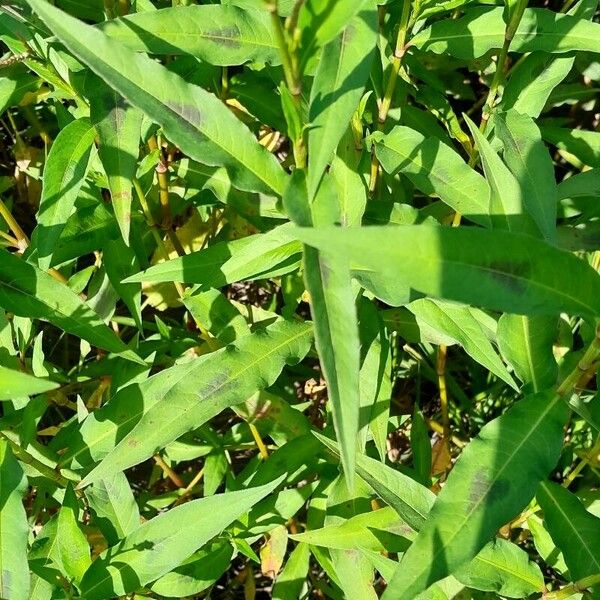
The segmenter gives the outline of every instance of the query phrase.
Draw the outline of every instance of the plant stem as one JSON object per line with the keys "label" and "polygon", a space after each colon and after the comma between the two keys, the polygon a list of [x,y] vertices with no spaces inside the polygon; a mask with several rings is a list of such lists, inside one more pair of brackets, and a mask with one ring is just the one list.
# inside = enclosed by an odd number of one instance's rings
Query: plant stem
{"label": "plant stem", "polygon": [[448,398],[445,373],[446,367],[447,347],[444,345],[439,345],[436,366],[436,371],[438,378],[438,382],[442,416],[443,436],[444,442],[448,448],[449,447],[450,435],[450,426],[448,406]]}
{"label": "plant stem", "polygon": [[3,218],[14,235],[17,241],[17,246],[22,252],[29,246],[29,239],[15,219],[10,211],[2,200],[0,198],[0,214]]}
{"label": "plant stem", "polygon": [[174,471],[171,468],[162,458],[161,456],[157,454],[153,457],[155,462],[161,469],[166,476],[179,488],[185,487],[185,484],[178,474]]}
{"label": "plant stem", "polygon": [[583,457],[576,467],[573,469],[565,479],[563,483],[563,487],[568,488],[570,485],[587,465],[600,453],[600,435],[594,445]]}
{"label": "plant stem", "polygon": [[510,19],[505,31],[505,36],[503,46],[498,57],[496,68],[482,113],[482,117],[480,127],[481,131],[485,132],[493,108],[500,88],[504,81],[505,76],[504,73],[509,50],[510,46],[518,28],[527,5],[527,0],[519,0]]}
{"label": "plant stem", "polygon": [[293,65],[293,59],[285,36],[285,32],[278,12],[278,4],[277,0],[266,0],[265,7],[270,14],[273,27],[282,61],[282,65],[287,86],[291,93],[296,103],[300,105],[301,84],[297,70]]}
{"label": "plant stem", "polygon": [[248,423],[251,432],[257,446],[260,454],[263,460],[266,460],[269,456],[268,450],[261,437],[256,427],[252,423]]}
{"label": "plant stem", "polygon": [[[391,71],[385,89],[384,96],[379,103],[378,118],[378,130],[382,131],[386,122],[392,102],[398,78],[402,64],[402,60],[405,54],[406,39],[409,31],[410,8],[411,6],[410,0],[404,0],[402,10],[401,17],[394,52],[391,64]],[[373,148],[371,158],[371,168],[369,186],[369,191],[372,196],[376,190],[379,172],[379,162]]]}
{"label": "plant stem", "polygon": [[543,594],[542,599],[545,600],[563,600],[569,598],[574,595],[579,593],[584,592],[595,585],[600,584],[600,574],[595,574],[582,579],[576,582],[570,584],[560,590],[553,592],[547,592]]}
{"label": "plant stem", "polygon": [[70,481],[58,471],[40,461],[34,457],[19,445],[18,440],[18,435],[10,431],[0,431],[0,437],[4,438],[9,444],[14,455],[20,461],[31,466],[43,476],[53,481],[58,485],[62,487],[66,487]]}

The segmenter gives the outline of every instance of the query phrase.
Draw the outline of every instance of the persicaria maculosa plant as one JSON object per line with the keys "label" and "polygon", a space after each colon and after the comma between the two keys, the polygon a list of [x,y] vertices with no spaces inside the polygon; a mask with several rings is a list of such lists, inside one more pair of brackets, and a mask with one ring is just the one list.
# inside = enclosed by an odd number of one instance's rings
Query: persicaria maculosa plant
{"label": "persicaria maculosa plant", "polygon": [[600,12],[597,0],[4,0],[0,5],[0,598],[4,600],[213,599],[456,600],[499,598],[600,598],[600,274]]}

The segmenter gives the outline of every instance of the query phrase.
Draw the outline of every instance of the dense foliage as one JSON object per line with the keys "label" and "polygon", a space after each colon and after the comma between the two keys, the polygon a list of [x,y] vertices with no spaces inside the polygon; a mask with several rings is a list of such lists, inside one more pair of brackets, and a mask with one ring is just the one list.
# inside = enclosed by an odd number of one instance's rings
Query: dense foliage
{"label": "dense foliage", "polygon": [[0,539],[0,599],[9,600],[144,598],[305,598],[411,600],[506,598],[600,598],[600,398],[595,377],[600,359],[600,32],[598,0],[155,0],[4,0],[0,5]]}

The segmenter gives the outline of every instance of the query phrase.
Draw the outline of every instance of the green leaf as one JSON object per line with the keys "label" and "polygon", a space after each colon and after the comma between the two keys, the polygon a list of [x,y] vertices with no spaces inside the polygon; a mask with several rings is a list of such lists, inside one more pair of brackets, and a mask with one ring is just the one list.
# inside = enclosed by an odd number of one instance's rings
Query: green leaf
{"label": "green leaf", "polygon": [[447,302],[438,301],[430,299],[422,299],[410,303],[407,307],[417,318],[419,322],[424,322],[429,326],[458,342],[473,359],[517,390],[516,384],[493,347],[480,323],[475,317],[470,307]]}
{"label": "green leaf", "polygon": [[117,239],[105,242],[103,246],[103,263],[108,279],[120,298],[127,307],[137,326],[141,331],[142,327],[141,300],[141,285],[134,283],[124,283],[123,280],[129,276],[139,271],[139,262],[136,254],[134,250],[126,245],[123,239]]}
{"label": "green leaf", "polygon": [[354,549],[358,547],[374,550],[393,552],[404,550],[407,545],[406,541],[401,538],[406,535],[412,537],[412,529],[403,522],[393,508],[387,507],[373,511],[356,515],[339,524],[328,525],[322,528],[307,531],[303,533],[289,536],[295,540],[303,543],[335,549]]}
{"label": "green leaf", "polygon": [[311,247],[306,247],[304,253],[304,271],[307,290],[310,295],[311,312],[313,317],[315,330],[315,342],[328,386],[328,397],[332,405],[333,417],[336,434],[342,449],[342,464],[351,490],[352,489],[359,422],[360,392],[360,347],[355,302],[349,270],[342,260],[329,258]]}
{"label": "green leaf", "polygon": [[482,133],[469,117],[465,114],[465,120],[470,130],[480,155],[486,177],[491,190],[490,203],[490,212],[492,216],[492,226],[517,233],[526,233],[532,235],[539,235],[539,231],[529,215],[525,212],[522,189],[519,182],[500,158]]}
{"label": "green leaf", "polygon": [[109,544],[114,544],[134,531],[140,524],[140,517],[139,510],[127,479],[123,473],[116,473],[111,477],[97,481],[86,490],[86,498],[95,515],[95,520],[102,531]]}
{"label": "green leaf", "polygon": [[191,84],[148,57],[134,52],[119,44],[100,31],[77,20],[56,9],[43,0],[27,0],[32,7],[60,40],[111,87],[163,128],[165,135],[185,153],[192,158],[213,166],[226,166],[235,185],[243,190],[282,193],[285,183],[286,175],[274,156],[261,146],[250,132],[218,98],[201,88]]}
{"label": "green leaf", "polygon": [[318,48],[322,48],[337,37],[348,24],[354,16],[358,14],[364,6],[372,4],[371,0],[357,0],[353,2],[339,2],[335,0],[306,0],[300,9],[298,21],[298,28],[302,31],[301,46],[301,54],[304,61],[311,57]]}
{"label": "green leaf", "polygon": [[91,564],[90,549],[86,538],[79,525],[79,503],[70,483],[65,492],[63,503],[58,514],[56,535],[57,547],[56,559],[60,566],[62,572],[79,586],[85,573]]}
{"label": "green leaf", "polygon": [[[486,8],[478,7],[469,9],[462,18],[440,20],[417,34],[411,41],[411,45],[423,50],[441,54],[447,54],[465,59],[479,58],[490,51],[502,48],[506,26],[504,21],[502,8]],[[600,24],[595,23],[569,15],[560,14],[547,9],[537,8],[526,9],[513,38],[510,51],[522,53],[540,51],[555,53],[564,53],[578,50],[599,53],[597,40],[600,33]]]}
{"label": "green leaf", "polygon": [[217,542],[210,546],[197,552],[179,566],[163,576],[150,586],[154,593],[167,597],[186,597],[198,594],[211,586],[229,568],[234,550],[229,542]]}
{"label": "green leaf", "polygon": [[107,36],[135,51],[163,55],[191,54],[202,61],[219,66],[241,65],[248,62],[276,64],[280,63],[278,47],[267,11],[258,4],[255,10],[241,8],[232,5],[218,4],[169,8],[148,12],[141,12],[105,22],[99,26]]}
{"label": "green leaf", "polygon": [[283,225],[263,234],[259,234],[228,242],[219,242],[203,250],[196,252],[155,265],[144,272],[126,279],[124,283],[141,282],[176,282],[202,284],[207,287],[219,288],[236,281],[273,277],[295,270],[300,262],[301,246],[294,238],[288,225]]}
{"label": "green leaf", "polygon": [[[585,164],[594,167],[600,167],[600,132],[548,126],[542,126],[541,130],[544,140],[556,146],[560,149],[574,155]],[[600,24],[598,26],[600,30]]]}
{"label": "green leaf", "polygon": [[553,164],[548,151],[543,143],[539,129],[532,119],[512,109],[496,116],[495,123],[498,134],[503,143],[505,160],[519,184],[524,208],[533,219],[545,239],[551,243],[556,239],[556,220],[557,190]]}
{"label": "green leaf", "polygon": [[552,348],[557,336],[557,321],[555,317],[541,316],[530,317],[522,315],[503,314],[500,318],[498,324],[498,343],[501,353],[512,367],[519,378],[525,384],[524,391],[528,393],[542,391],[551,387],[557,382],[558,369]]}
{"label": "green leaf", "polygon": [[363,452],[366,445],[369,429],[382,462],[387,454],[387,446],[388,424],[392,392],[391,369],[392,361],[390,343],[375,303],[361,297],[358,305],[359,329],[361,348],[360,383],[360,411],[359,452]]}
{"label": "green leaf", "polygon": [[530,560],[527,552],[507,540],[501,539],[495,539],[494,541],[486,545],[473,561],[455,571],[453,577],[469,588],[495,593],[499,596],[513,598],[523,598],[535,593],[544,592],[544,578],[539,566]]}
{"label": "green leaf", "polygon": [[[360,344],[357,313],[355,302],[356,295],[353,289],[350,274],[345,261],[320,252],[310,247],[305,247],[303,254],[303,267],[306,289],[310,296],[310,305],[314,323],[315,342],[328,389],[328,398],[331,403],[334,427],[342,450],[342,463],[349,490],[353,488],[355,458],[359,425],[360,395]],[[284,205],[292,215],[293,220],[301,224],[331,222],[328,211],[335,212],[335,201],[327,186],[321,186],[319,193],[311,205],[308,198],[307,182],[302,171],[296,171],[293,176],[283,198]]]}
{"label": "green leaf", "polygon": [[146,522],[115,546],[111,547],[96,559],[86,573],[81,585],[82,596],[89,600],[103,600],[127,594],[171,571],[227,527],[240,515],[248,511],[253,505],[272,492],[281,483],[281,478],[264,486],[198,499],[172,509]]}
{"label": "green leaf", "polygon": [[204,292],[198,292],[184,297],[183,302],[194,318],[199,322],[213,335],[224,344],[232,343],[236,339],[250,333],[249,325],[240,313],[226,297],[217,290],[211,289]]}
{"label": "green leaf", "polygon": [[27,481],[20,465],[14,456],[7,441],[0,437],[0,589],[0,597],[7,600],[28,600],[30,586],[27,556],[27,549],[29,530],[26,513],[23,504],[23,497],[27,489]]}
{"label": "green leaf", "polygon": [[140,358],[126,346],[90,307],[65,285],[57,281],[49,275],[15,255],[1,249],[0,254],[0,306],[18,315],[29,318],[46,320],[67,332],[87,340],[90,344],[121,355],[129,360],[140,362]]}
{"label": "green leaf", "polygon": [[[544,108],[552,92],[560,82],[564,80],[571,70],[575,61],[575,56],[557,56],[540,51],[529,54],[515,64],[502,95],[501,106],[504,110],[513,108],[523,115],[528,115],[533,118],[537,118]],[[580,0],[567,14],[582,19],[591,19],[595,13],[599,0]]]}
{"label": "green leaf", "polygon": [[272,385],[286,364],[300,361],[309,350],[312,336],[312,326],[295,322],[278,321],[265,329],[244,337],[229,346],[186,363],[180,364],[160,372],[139,384],[126,387],[113,398],[106,407],[90,415],[79,430],[84,444],[69,449],[66,459],[82,454],[105,459],[86,476],[80,485],[84,486],[141,462],[185,433],[196,428],[229,407],[247,400],[254,392]]}
{"label": "green leaf", "polygon": [[308,187],[309,197],[314,197],[326,167],[331,161],[336,149],[361,98],[370,73],[377,36],[377,11],[374,4],[368,10],[364,10],[351,19],[341,34],[323,49],[311,91],[309,113],[308,156],[309,154]]}
{"label": "green leaf", "polygon": [[273,587],[272,596],[273,600],[297,600],[301,596],[302,588],[307,577],[309,567],[310,555],[310,547],[306,544],[300,543],[291,553],[282,570],[278,576]]}
{"label": "green leaf", "polygon": [[129,235],[131,219],[132,189],[132,180],[136,173],[136,165],[139,153],[140,134],[143,115],[141,111],[127,104],[119,94],[110,88],[99,78],[93,77],[88,85],[93,86],[95,92],[90,94],[90,117],[98,135],[98,153],[107,176],[113,209],[125,244],[129,245]]}
{"label": "green leaf", "polygon": [[[356,472],[359,477],[372,487],[387,504],[391,506],[406,523],[415,530],[419,530],[425,522],[430,509],[433,504],[435,496],[432,492],[405,474],[390,467],[379,461],[358,453],[356,459]],[[318,433],[313,432],[319,441],[338,457],[340,456],[340,449],[337,443]]]}
{"label": "green leaf", "polygon": [[[551,391],[530,396],[514,405],[501,416],[486,424],[478,435],[464,449],[436,500],[429,517],[401,562],[383,597],[387,600],[413,597],[473,558],[485,545],[501,526],[517,515],[532,498],[540,480],[545,478],[558,460],[563,442],[563,429],[568,413],[566,405],[559,395]],[[423,556],[429,557],[428,561],[423,561]]]}
{"label": "green leaf", "polygon": [[482,225],[490,225],[489,209],[490,189],[484,178],[469,166],[456,152],[436,138],[426,138],[421,134],[407,127],[397,126],[387,135],[375,138],[375,153],[384,170],[391,174],[401,172],[407,176],[415,186],[425,194],[437,197],[461,215]]}
{"label": "green leaf", "polygon": [[[579,499],[563,487],[548,481],[544,481],[540,484],[537,494],[537,499],[544,513],[544,521],[553,540],[563,553],[565,561],[569,569],[571,581],[577,581],[591,575],[596,575],[600,573],[600,518],[587,511]],[[594,588],[594,598],[598,591],[598,585]]]}
{"label": "green leaf", "polygon": [[48,380],[37,378],[25,373],[0,366],[0,401],[11,400],[25,396],[31,396],[43,393],[59,387],[59,384]]}
{"label": "green leaf", "polygon": [[37,225],[32,235],[32,244],[37,253],[37,258],[40,268],[47,270],[50,266],[55,245],[72,211],[86,174],[93,144],[95,132],[88,118],[82,118],[67,125],[58,135],[52,146],[44,169],[42,195],[37,218]]}
{"label": "green leaf", "polygon": [[563,312],[594,315],[600,313],[600,277],[588,264],[574,256],[528,236],[497,230],[491,231],[466,227],[455,228],[424,225],[386,226],[385,227],[296,229],[297,237],[308,244],[346,259],[360,283],[390,305],[403,305],[418,293],[520,314],[556,314]]}
{"label": "green leaf", "polygon": [[[461,572],[461,581],[467,585],[475,584],[476,589],[501,590],[508,595],[510,591],[522,590],[524,596],[539,588],[539,568],[528,560],[527,554],[512,543],[502,540],[495,540],[485,546],[470,563],[460,568],[457,574]],[[357,455],[357,472],[385,502],[394,508],[399,516],[416,531],[420,530],[425,524],[436,497],[430,490],[399,471],[366,456]],[[338,456],[339,451],[335,442],[315,433],[316,437],[327,447]],[[400,531],[410,539],[414,539],[414,534],[405,527]],[[390,572],[385,578],[389,581],[393,576]],[[389,565],[385,565],[388,572]],[[393,566],[398,566],[394,561]]]}

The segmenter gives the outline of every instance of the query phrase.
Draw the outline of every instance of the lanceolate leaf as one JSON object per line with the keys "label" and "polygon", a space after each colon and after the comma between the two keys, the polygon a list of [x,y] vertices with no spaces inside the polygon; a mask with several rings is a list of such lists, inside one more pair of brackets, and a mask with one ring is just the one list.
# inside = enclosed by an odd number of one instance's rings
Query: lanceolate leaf
{"label": "lanceolate leaf", "polygon": [[[511,591],[517,597],[522,597],[541,589],[543,581],[539,568],[533,563],[529,562],[526,552],[508,541],[497,539],[485,545],[475,558],[456,572],[462,582],[475,588],[499,592],[510,597]],[[420,530],[425,523],[436,497],[431,491],[399,471],[364,455],[357,455],[357,472],[385,502],[389,504],[406,523],[416,531]],[[315,434],[323,444],[339,456],[338,446],[331,440],[319,434]],[[401,533],[410,539],[414,539],[415,534],[402,528]],[[391,573],[385,578],[389,581],[392,577]]]}
{"label": "lanceolate leaf", "polygon": [[499,538],[486,545],[473,561],[455,571],[454,575],[458,581],[470,588],[494,593],[502,597],[521,598],[544,591],[544,579],[539,566],[530,560],[528,554],[516,545],[506,540]]}
{"label": "lanceolate leaf", "polygon": [[422,299],[408,304],[408,309],[421,321],[456,340],[462,345],[470,356],[516,389],[516,384],[499,357],[485,333],[481,325],[473,315],[469,307],[462,306],[457,304],[426,299]]}
{"label": "lanceolate leaf", "polygon": [[473,137],[480,155],[486,177],[491,189],[490,206],[493,227],[503,229],[517,233],[528,233],[535,236],[540,233],[530,216],[524,209],[523,193],[518,181],[496,153],[489,142],[469,117],[465,115],[465,119]]}
{"label": "lanceolate leaf", "polygon": [[555,180],[554,169],[549,153],[543,143],[539,129],[531,118],[514,110],[498,115],[495,122],[498,133],[504,147],[504,159],[517,180],[521,190],[523,206],[535,222],[539,230],[547,241],[552,242],[556,239],[556,220],[557,188]]}
{"label": "lanceolate leaf", "polygon": [[[340,443],[343,469],[349,489],[353,489],[355,458],[359,425],[360,397],[360,342],[358,328],[358,320],[350,272],[344,259],[325,254],[311,247],[304,247],[303,266],[306,289],[310,296],[310,303],[315,329],[315,343],[328,388],[328,395],[331,405],[336,435]],[[303,172],[297,171],[292,177],[284,195],[283,202],[295,221],[302,225],[324,222],[330,224],[337,209],[337,199],[328,186],[321,186],[319,194],[311,204],[309,200],[307,185]]]}
{"label": "lanceolate leaf", "polygon": [[46,320],[66,331],[87,340],[90,344],[112,352],[119,353],[124,357],[138,362],[141,360],[130,350],[86,303],[66,286],[17,256],[3,250],[0,253],[0,306],[18,315],[30,318]]}
{"label": "lanceolate leaf", "polygon": [[109,543],[113,544],[133,532],[140,524],[140,516],[138,507],[126,477],[123,473],[117,473],[112,477],[97,481],[86,490],[86,497],[90,507],[95,512],[95,519]]}
{"label": "lanceolate leaf", "polygon": [[71,17],[42,0],[30,0],[30,4],[63,43],[81,60],[133,105],[141,109],[154,121],[161,125],[167,137],[189,156],[206,164],[227,167],[236,186],[246,191],[282,192],[286,177],[275,157],[257,142],[247,128],[239,122],[220,100],[202,88],[187,83],[179,76],[144,55],[137,54],[112,40],[102,32]]}
{"label": "lanceolate leaf", "polygon": [[377,38],[377,11],[374,4],[368,10],[364,10],[351,20],[338,38],[331,42],[323,49],[311,91],[309,114],[310,125],[308,147],[309,158],[308,181],[309,198],[314,196],[326,166],[331,160],[335,151],[362,96],[365,84],[368,79]]}
{"label": "lanceolate leaf", "polygon": [[20,397],[36,395],[59,387],[58,383],[34,377],[32,375],[0,366],[0,400],[12,400]]}
{"label": "lanceolate leaf", "polygon": [[454,228],[422,225],[353,228],[296,229],[297,236],[306,243],[346,258],[358,280],[380,298],[392,305],[404,304],[418,293],[515,313],[538,314],[557,314],[563,311],[581,314],[600,314],[600,277],[588,264],[574,256],[531,237],[502,231],[491,231],[467,227]]}
{"label": "lanceolate leaf", "polygon": [[59,563],[62,572],[66,574],[69,579],[79,584],[85,572],[91,564],[90,549],[86,538],[79,525],[79,504],[73,488],[69,485],[65,492],[63,503],[58,513],[56,535],[57,551],[55,560]]}
{"label": "lanceolate leaf", "polygon": [[131,217],[132,189],[132,180],[136,173],[136,165],[139,153],[140,134],[143,115],[141,111],[127,104],[119,94],[107,86],[97,77],[93,77],[90,85],[95,87],[97,93],[90,93],[90,103],[91,119],[95,126],[99,139],[98,152],[107,176],[114,211],[124,241],[128,246]]}
{"label": "lanceolate leaf", "polygon": [[500,318],[498,324],[498,342],[501,353],[514,369],[516,374],[525,385],[524,391],[528,393],[542,391],[555,385],[558,374],[558,369],[552,348],[557,336],[557,318],[549,316],[532,316],[504,314]]}
{"label": "lanceolate leaf", "polygon": [[225,409],[246,400],[255,392],[272,384],[279,375],[286,363],[295,363],[302,359],[309,350],[312,339],[312,327],[307,324],[279,321],[263,330],[242,338],[232,345],[189,362],[174,366],[155,375],[140,384],[125,387],[104,408],[90,416],[80,428],[83,443],[69,450],[64,460],[89,456],[96,460],[105,458],[82,482],[82,486],[114,474],[146,459],[188,431],[196,428]]}
{"label": "lanceolate leaf", "polygon": [[[511,74],[503,93],[501,105],[504,110],[514,107],[519,113],[535,118],[539,116],[552,92],[567,76],[571,70],[575,61],[575,55],[560,56],[552,55],[542,51],[538,51],[530,54],[516,64]],[[580,19],[592,19],[598,4],[598,0],[581,0],[572,7],[568,14]]]}
{"label": "lanceolate leaf", "polygon": [[270,276],[276,276],[296,269],[301,259],[301,244],[294,239],[289,226],[284,225],[264,234],[259,234],[228,242],[220,242],[206,249],[156,265],[142,273],[128,278],[124,282],[169,282],[173,281],[202,284],[208,287],[218,288],[230,283]]}
{"label": "lanceolate leaf", "polygon": [[27,558],[27,548],[29,529],[26,512],[23,503],[23,497],[27,488],[27,482],[22,469],[13,454],[6,439],[0,439],[0,590],[0,597],[9,600],[28,600],[29,596],[30,580]]}
{"label": "lanceolate leaf", "polygon": [[274,37],[268,12],[258,3],[256,11],[225,4],[177,6],[156,11],[141,12],[105,22],[98,27],[112,39],[135,51],[169,55],[190,54],[203,61],[219,66],[240,65],[249,62],[280,64],[277,42]]}
{"label": "lanceolate leaf", "polygon": [[77,197],[85,178],[95,134],[89,119],[83,118],[69,124],[60,132],[53,144],[44,171],[42,196],[37,218],[38,224],[33,234],[32,241],[38,253],[37,257],[40,268],[46,269],[50,267],[53,251],[62,230],[73,209]]}
{"label": "lanceolate leaf", "polygon": [[[572,582],[592,575],[600,574],[600,519],[588,511],[577,497],[564,488],[552,482],[545,481],[540,484],[537,494],[537,499],[544,513],[544,520],[552,538],[564,556]],[[599,593],[596,585],[594,597]]]}
{"label": "lanceolate leaf", "polygon": [[[585,164],[592,167],[600,167],[600,132],[596,131],[589,131],[581,129],[569,129],[560,127],[545,126],[541,128],[543,139],[555,145],[560,149],[572,154]],[[600,24],[598,26],[600,30]]]}
{"label": "lanceolate leaf", "polygon": [[344,472],[351,490],[353,485],[359,418],[360,398],[359,389],[360,349],[355,302],[351,282],[350,273],[344,261],[337,258],[331,258],[310,247],[304,249],[304,270],[307,289],[311,296],[311,309],[315,326],[315,340],[321,363],[328,385],[329,399],[332,403],[333,417],[337,437],[340,442]]}
{"label": "lanceolate leaf", "polygon": [[436,196],[456,211],[467,218],[483,225],[489,225],[491,221],[489,215],[490,188],[485,179],[474,170],[452,149],[435,138],[426,138],[421,134],[407,127],[397,126],[388,134],[375,140],[375,152],[382,166],[388,173],[402,172],[425,194]]}
{"label": "lanceolate leaf", "polygon": [[299,25],[303,32],[301,49],[304,60],[310,58],[318,48],[322,48],[340,34],[355,15],[364,7],[372,3],[368,0],[357,0],[353,2],[339,2],[335,0],[307,0],[302,6],[299,15]]}
{"label": "lanceolate leaf", "polygon": [[95,560],[85,575],[81,587],[82,596],[90,600],[103,600],[127,594],[163,575],[179,565],[188,557],[218,534],[237,518],[274,490],[281,483],[281,479],[263,486],[199,499],[173,509],[146,522],[117,545],[111,547]]}
{"label": "lanceolate leaf", "polygon": [[[490,9],[477,7],[469,9],[464,17],[455,20],[447,19],[438,21],[415,36],[410,44],[421,49],[440,54],[447,53],[457,57],[467,59],[480,57],[492,50],[502,48],[506,26],[503,17],[503,8],[494,8]],[[597,40],[600,32],[600,24],[592,22],[569,15],[563,15],[547,9],[530,9],[525,10],[510,47],[511,51],[524,53],[538,50],[553,53],[562,53],[579,50],[599,53]]]}
{"label": "lanceolate leaf", "polygon": [[[428,519],[414,542],[404,556],[383,597],[387,600],[413,597],[433,583],[443,578],[474,557],[485,545],[500,527],[518,514],[533,497],[539,481],[546,477],[558,460],[563,440],[563,429],[568,413],[566,405],[560,397],[551,391],[530,396],[519,402],[503,415],[487,424],[463,451],[435,502]],[[423,556],[427,556],[431,559],[423,562]]]}

